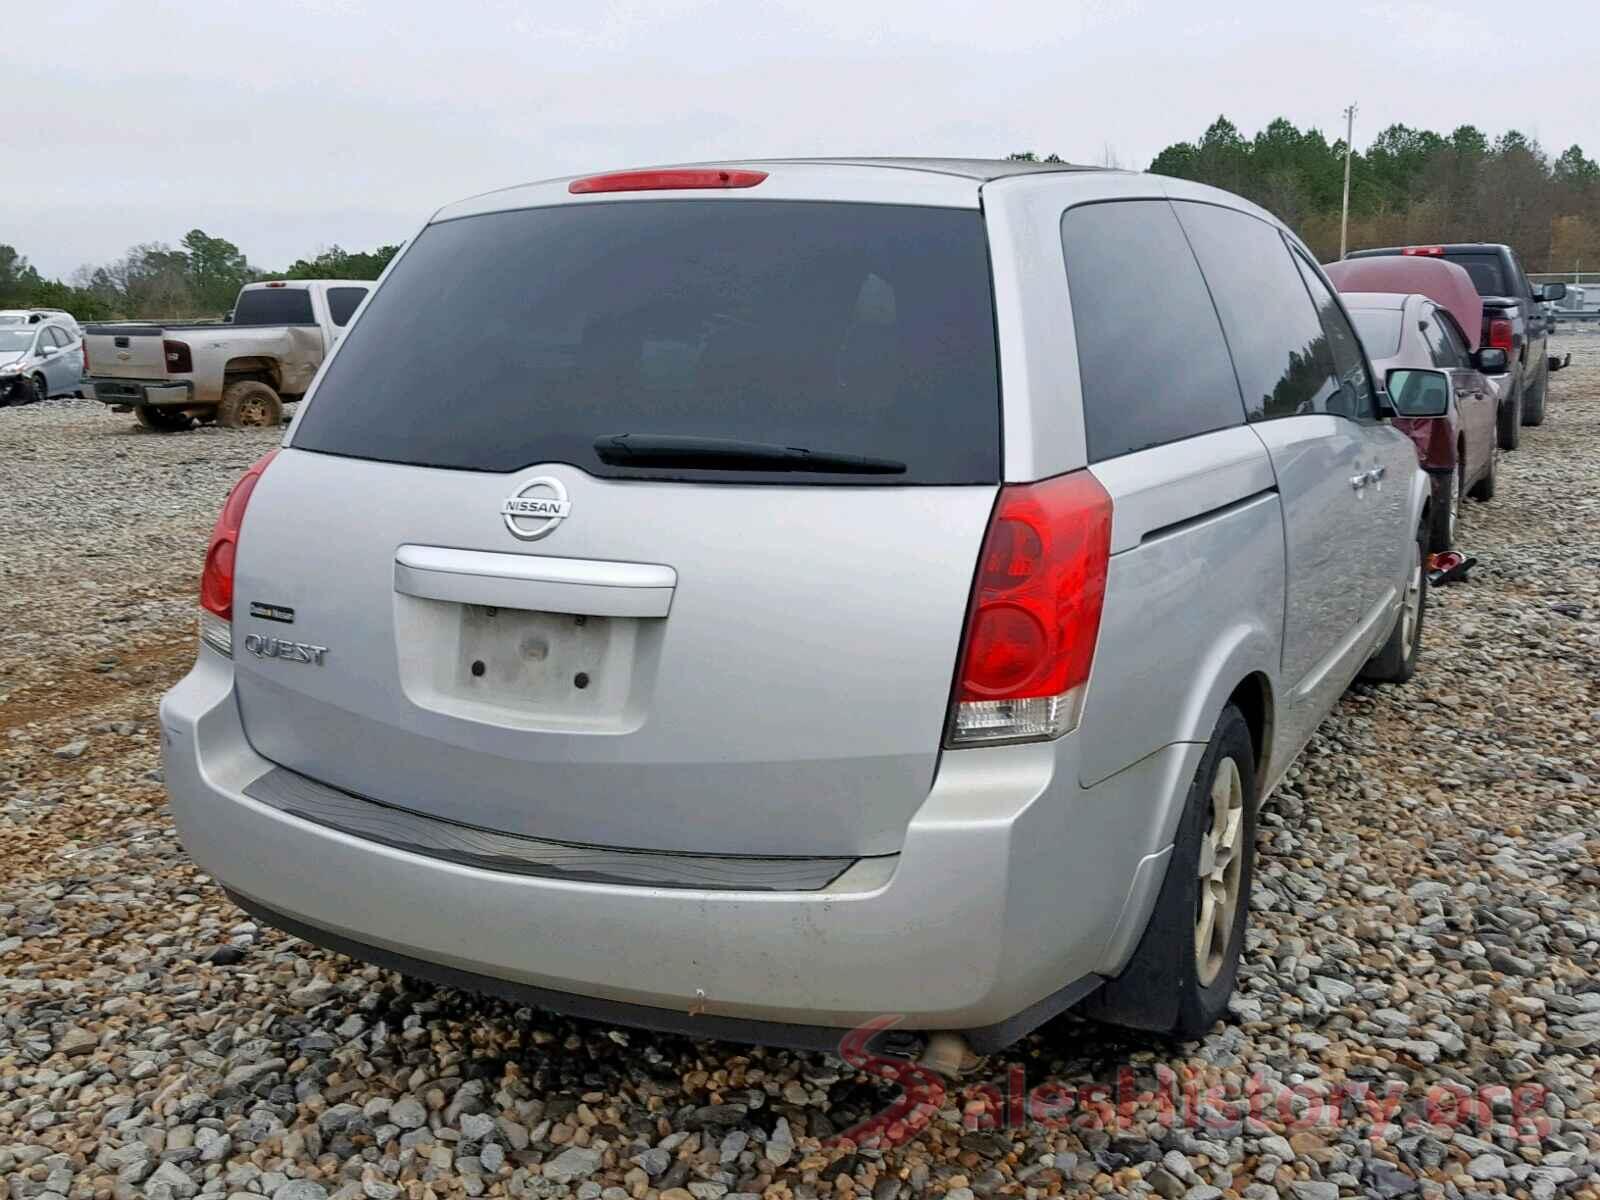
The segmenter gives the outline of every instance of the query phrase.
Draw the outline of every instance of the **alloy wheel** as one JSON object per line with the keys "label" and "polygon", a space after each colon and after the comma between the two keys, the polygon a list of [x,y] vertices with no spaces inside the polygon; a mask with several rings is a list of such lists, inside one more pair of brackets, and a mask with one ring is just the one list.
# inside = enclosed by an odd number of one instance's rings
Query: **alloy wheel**
{"label": "alloy wheel", "polygon": [[1194,937],[1195,966],[1200,984],[1206,987],[1215,980],[1226,962],[1240,896],[1246,848],[1241,845],[1245,821],[1245,800],[1239,767],[1231,756],[1219,760],[1210,791],[1210,801],[1200,847]]}

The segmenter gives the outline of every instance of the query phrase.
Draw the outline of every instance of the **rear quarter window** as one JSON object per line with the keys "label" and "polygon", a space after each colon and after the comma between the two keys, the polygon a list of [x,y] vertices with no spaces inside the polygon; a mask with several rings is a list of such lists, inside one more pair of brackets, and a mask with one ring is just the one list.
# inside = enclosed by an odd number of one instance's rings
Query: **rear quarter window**
{"label": "rear quarter window", "polygon": [[301,288],[260,288],[241,292],[234,310],[233,325],[286,325],[315,323],[309,289]]}
{"label": "rear quarter window", "polygon": [[1402,314],[1400,310],[1352,309],[1349,316],[1370,358],[1379,359],[1392,357],[1399,352],[1402,327]]}
{"label": "rear quarter window", "polygon": [[331,321],[337,326],[345,326],[369,289],[356,287],[334,287],[327,290],[327,299]]}
{"label": "rear quarter window", "polygon": [[[350,330],[296,431],[295,447],[358,458],[505,473],[545,461],[568,463],[596,475],[760,483],[941,484],[997,482],[999,475],[999,389],[986,234],[977,210],[743,199],[616,201],[491,213],[432,224],[413,242]],[[741,440],[896,460],[907,465],[903,474],[877,476],[651,467],[601,462],[595,440],[623,433]]]}
{"label": "rear quarter window", "polygon": [[1069,209],[1062,217],[1061,232],[1077,344],[1088,456],[1094,462],[1243,423],[1245,414],[1218,318],[1193,255],[1168,201],[1139,200],[1089,204]]}

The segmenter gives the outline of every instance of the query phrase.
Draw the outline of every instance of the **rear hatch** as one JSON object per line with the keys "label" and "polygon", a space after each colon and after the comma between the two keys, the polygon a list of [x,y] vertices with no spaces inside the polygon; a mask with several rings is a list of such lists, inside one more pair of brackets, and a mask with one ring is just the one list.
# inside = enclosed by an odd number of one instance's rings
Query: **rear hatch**
{"label": "rear hatch", "polygon": [[[248,737],[267,759],[359,795],[472,825],[585,844],[720,854],[858,855],[894,852],[935,771],[976,557],[999,484],[1000,411],[986,239],[977,209],[702,197],[594,202],[468,216],[431,225],[406,252],[339,350],[291,439],[254,492],[239,547],[235,609],[239,700]],[[244,648],[251,633],[327,648],[323,655],[256,657]]]}
{"label": "rear hatch", "polygon": [[91,325],[84,331],[89,375],[108,378],[165,379],[167,375],[162,326],[123,326]]}

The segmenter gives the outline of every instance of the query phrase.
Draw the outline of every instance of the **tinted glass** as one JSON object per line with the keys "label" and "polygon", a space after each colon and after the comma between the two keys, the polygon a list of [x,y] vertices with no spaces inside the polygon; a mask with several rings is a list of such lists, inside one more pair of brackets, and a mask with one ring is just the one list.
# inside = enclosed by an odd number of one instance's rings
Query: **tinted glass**
{"label": "tinted glass", "polygon": [[1465,366],[1464,356],[1459,356],[1452,345],[1436,310],[1424,309],[1423,319],[1419,323],[1421,335],[1429,350],[1432,361],[1435,366],[1446,368]]}
{"label": "tinted glass", "polygon": [[1297,251],[1292,251],[1306,287],[1315,305],[1325,333],[1337,375],[1339,391],[1326,401],[1326,412],[1358,419],[1376,416],[1376,398],[1359,340],[1333,293],[1313,264]]}
{"label": "tinted glass", "polygon": [[1129,201],[1084,205],[1065,212],[1061,228],[1079,358],[1088,456],[1092,462],[1243,423],[1243,408],[1215,310],[1181,228],[1167,201]]}
{"label": "tinted glass", "polygon": [[1252,216],[1217,206],[1187,201],[1174,204],[1200,264],[1222,320],[1249,419],[1256,420],[1322,412],[1335,389],[1334,370],[1327,338],[1300,273],[1276,228]]}
{"label": "tinted glass", "polygon": [[1350,317],[1370,357],[1375,359],[1388,358],[1398,353],[1400,347],[1402,312],[1396,309],[1355,309],[1350,311]]}
{"label": "tinted glass", "polygon": [[1471,366],[1471,353],[1466,339],[1455,320],[1446,310],[1436,310],[1435,316],[1444,340],[1453,359],[1452,366],[1465,368]]}
{"label": "tinted glass", "polygon": [[1503,296],[1512,294],[1512,290],[1508,285],[1500,256],[1496,253],[1452,252],[1444,254],[1445,259],[1464,268],[1471,278],[1475,288],[1480,296]]}
{"label": "tinted glass", "polygon": [[[585,204],[487,214],[433,224],[409,248],[342,345],[296,434],[296,447],[364,458],[500,473],[552,460],[611,476],[873,484],[991,482],[999,478],[999,395],[986,240],[977,211],[839,203],[673,200]],[[715,437],[899,460],[906,472],[880,476],[616,466],[601,463],[592,446],[598,437],[629,433]]]}
{"label": "tinted glass", "polygon": [[309,290],[302,288],[259,288],[241,292],[234,310],[233,324],[240,325],[315,324]]}
{"label": "tinted glass", "polygon": [[341,327],[346,324],[366,294],[368,289],[355,287],[335,287],[327,290],[327,300],[331,318],[334,324]]}

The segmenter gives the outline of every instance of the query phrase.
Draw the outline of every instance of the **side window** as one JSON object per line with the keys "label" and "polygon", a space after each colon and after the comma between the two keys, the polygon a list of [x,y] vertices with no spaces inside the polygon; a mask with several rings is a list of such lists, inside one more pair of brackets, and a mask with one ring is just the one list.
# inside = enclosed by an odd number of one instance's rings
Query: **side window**
{"label": "side window", "polygon": [[331,319],[336,326],[345,326],[369,289],[356,287],[334,287],[327,290],[327,301]]}
{"label": "side window", "polygon": [[71,338],[65,331],[59,327],[51,327],[50,331],[58,347],[65,348],[71,345]]}
{"label": "side window", "polygon": [[1325,412],[1337,388],[1333,361],[1326,334],[1302,278],[1277,228],[1246,213],[1200,202],[1182,201],[1173,204],[1197,257],[1221,318],[1250,421]]}
{"label": "side window", "polygon": [[1442,368],[1451,368],[1465,366],[1466,362],[1460,361],[1445,331],[1446,324],[1438,310],[1430,306],[1424,306],[1419,326],[1424,342],[1427,346],[1434,366]]}
{"label": "side window", "polygon": [[1452,316],[1442,310],[1435,310],[1435,316],[1442,335],[1449,348],[1452,359],[1450,365],[1454,367],[1467,368],[1472,366],[1471,352],[1464,334]]}
{"label": "side window", "polygon": [[1082,205],[1065,211],[1060,225],[1079,358],[1088,458],[1093,462],[1244,423],[1238,387],[1215,310],[1192,253],[1167,200],[1132,200]]}
{"label": "side window", "polygon": [[1359,340],[1345,313],[1315,267],[1297,251],[1294,256],[1327,335],[1329,347],[1336,372],[1339,392],[1327,402],[1326,412],[1357,419],[1370,419],[1376,416],[1376,398]]}

